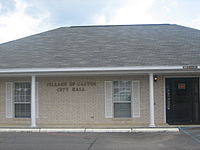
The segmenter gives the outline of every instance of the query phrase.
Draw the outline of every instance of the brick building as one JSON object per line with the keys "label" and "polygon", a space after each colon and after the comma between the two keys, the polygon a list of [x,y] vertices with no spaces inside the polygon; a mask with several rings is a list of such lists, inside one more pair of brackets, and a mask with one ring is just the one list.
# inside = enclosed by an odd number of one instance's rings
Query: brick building
{"label": "brick building", "polygon": [[200,31],[192,28],[169,24],[150,24],[148,25],[128,25],[94,26],[82,26],[64,27],[1,44],[0,46],[0,126],[5,127],[26,127],[30,126],[35,127],[123,127],[148,126],[152,127],[159,126],[164,126],[174,124],[200,124],[199,91],[200,63]]}

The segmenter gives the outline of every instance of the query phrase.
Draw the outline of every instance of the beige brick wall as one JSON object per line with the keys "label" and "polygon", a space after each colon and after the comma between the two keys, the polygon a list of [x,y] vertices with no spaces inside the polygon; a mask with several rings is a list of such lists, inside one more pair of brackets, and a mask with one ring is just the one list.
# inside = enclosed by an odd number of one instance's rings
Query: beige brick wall
{"label": "beige brick wall", "polygon": [[[144,126],[148,126],[149,120],[149,102],[148,97],[149,93],[148,84],[148,76],[110,76],[106,77],[41,77],[37,78],[39,85],[39,117],[37,120],[37,125],[40,127],[104,127],[123,127]],[[122,119],[116,118],[108,119],[104,117],[104,81],[110,81],[112,80],[140,80],[140,92],[141,100],[140,109],[141,113],[140,118],[126,118]],[[0,126],[30,126],[30,119],[15,119],[17,118],[9,119],[5,119],[5,82],[12,81],[20,81],[25,80],[30,81],[30,78],[0,78]],[[158,81],[155,84],[155,119],[157,125],[164,123],[164,86],[163,77],[160,76]],[[71,82],[69,81],[82,82],[92,81],[96,82],[96,86],[86,86],[85,89],[87,91],[80,91],[72,92],[70,86],[68,92],[57,92],[56,90],[58,87],[47,86],[47,83],[54,82]]]}

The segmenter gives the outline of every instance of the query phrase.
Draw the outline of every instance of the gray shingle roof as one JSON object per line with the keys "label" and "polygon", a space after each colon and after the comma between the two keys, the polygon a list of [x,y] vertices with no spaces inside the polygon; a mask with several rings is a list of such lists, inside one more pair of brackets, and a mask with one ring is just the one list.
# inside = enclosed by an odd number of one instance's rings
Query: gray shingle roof
{"label": "gray shingle roof", "polygon": [[0,69],[11,68],[47,68],[82,67],[107,67],[140,66],[164,66],[187,65],[200,65],[200,31],[195,29],[185,27],[177,25],[165,24],[161,24],[157,25],[132,25],[110,26],[90,26],[64,27],[42,33],[6,43],[0,45]]}

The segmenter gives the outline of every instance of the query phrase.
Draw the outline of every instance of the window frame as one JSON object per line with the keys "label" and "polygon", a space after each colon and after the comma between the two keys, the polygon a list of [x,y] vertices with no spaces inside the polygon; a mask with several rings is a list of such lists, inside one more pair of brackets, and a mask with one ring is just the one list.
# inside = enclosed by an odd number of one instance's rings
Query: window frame
{"label": "window frame", "polygon": [[[31,117],[31,82],[29,81],[14,81],[13,84],[13,117],[16,119],[30,119]],[[15,92],[16,88],[16,83],[20,83],[18,84],[23,83],[29,83],[30,85],[30,96],[29,94],[30,98],[30,102],[25,101],[23,102],[17,102],[15,101],[16,99],[15,100],[16,96]],[[30,104],[30,116],[26,117],[21,117],[23,116],[16,117],[16,104]]]}
{"label": "window frame", "polygon": [[[132,118],[133,117],[132,114],[132,103],[133,105],[132,100],[132,93],[133,95],[132,88],[132,80],[113,80],[112,83],[112,106],[113,114],[113,118],[121,119],[126,118]],[[121,81],[130,81],[130,101],[114,101],[114,91],[115,87],[114,86],[114,82],[116,82],[116,81],[120,82]],[[125,104],[130,104],[130,117],[115,117],[114,103],[115,105],[116,103],[120,104],[118,103]],[[124,87],[119,87],[121,86],[117,87],[120,89],[121,88],[126,88]],[[120,100],[120,97],[119,98]]]}

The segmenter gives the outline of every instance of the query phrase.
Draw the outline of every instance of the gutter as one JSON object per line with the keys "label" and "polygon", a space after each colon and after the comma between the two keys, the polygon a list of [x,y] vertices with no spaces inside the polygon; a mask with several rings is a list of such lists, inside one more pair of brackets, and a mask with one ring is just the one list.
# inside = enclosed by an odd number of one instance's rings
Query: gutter
{"label": "gutter", "polygon": [[18,68],[4,69],[0,69],[0,77],[11,76],[28,76],[32,75],[39,76],[50,76],[48,75],[56,76],[60,75],[63,76],[67,76],[65,75],[72,76],[82,76],[87,75],[85,76],[92,75],[130,75],[137,74],[139,75],[152,74],[181,73],[200,73],[200,66],[146,66],[140,67],[142,66],[138,66],[136,67],[91,67],[83,68],[79,67],[67,68]]}
{"label": "gutter", "polygon": [[[143,67],[96,67],[80,68],[76,67],[72,68],[22,68],[4,69],[0,69],[0,73],[14,73],[37,72],[74,72],[91,71],[137,71],[154,70],[183,70],[186,66],[145,66]],[[191,69],[200,69],[200,66],[187,66],[189,67],[196,67]]]}

